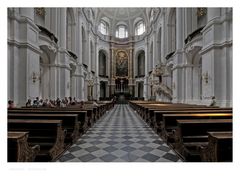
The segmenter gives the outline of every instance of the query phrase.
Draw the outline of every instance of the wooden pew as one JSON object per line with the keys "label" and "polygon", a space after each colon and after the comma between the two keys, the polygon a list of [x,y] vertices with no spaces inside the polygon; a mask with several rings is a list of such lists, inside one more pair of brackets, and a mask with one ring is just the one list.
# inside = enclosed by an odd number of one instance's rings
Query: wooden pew
{"label": "wooden pew", "polygon": [[232,113],[232,109],[230,108],[213,108],[207,107],[209,108],[198,108],[200,109],[192,108],[184,108],[180,110],[174,110],[154,111],[154,117],[150,120],[152,120],[150,125],[151,125],[156,133],[161,135],[162,130],[163,114],[180,114],[203,113]]}
{"label": "wooden pew", "polygon": [[208,142],[207,142],[205,137],[207,137],[208,133],[208,132],[215,131],[232,131],[232,119],[192,119],[188,120],[177,120],[177,128],[175,136],[176,146],[175,145],[176,151],[184,160],[189,161],[200,161],[200,151],[201,147],[207,146]]}
{"label": "wooden pew", "polygon": [[[197,110],[202,109],[207,109],[205,108],[209,109],[206,106],[198,105],[191,105],[175,104],[163,104],[159,106],[149,106],[151,105],[144,107],[144,111],[143,118],[147,123],[151,121],[151,120],[154,115],[154,111],[163,110],[179,110],[194,109],[192,110],[197,109]],[[213,109],[212,106],[210,109]]]}
{"label": "wooden pew", "polygon": [[79,128],[78,115],[76,114],[53,114],[49,114],[45,112],[40,113],[36,113],[36,111],[33,115],[34,110],[30,112],[16,113],[9,113],[8,115],[8,119],[26,119],[45,120],[62,120],[62,126],[65,131],[66,131],[65,142],[64,140],[65,146],[68,146],[75,142],[76,142],[79,137]]}
{"label": "wooden pew", "polygon": [[72,110],[68,109],[68,110],[64,108],[64,109],[30,109],[24,109],[18,108],[20,109],[12,109],[8,110],[8,113],[23,113],[30,114],[34,113],[41,114],[77,114],[77,120],[79,125],[78,126],[79,130],[78,137],[79,137],[85,133],[89,127],[89,117],[87,115],[87,111],[81,111],[73,109]]}
{"label": "wooden pew", "polygon": [[165,140],[169,143],[173,141],[173,134],[177,127],[177,120],[188,119],[232,119],[232,113],[224,113],[226,112],[220,113],[219,111],[215,112],[209,111],[208,113],[204,112],[195,112],[195,113],[191,111],[191,113],[186,113],[180,112],[176,114],[163,114],[162,117],[162,121],[163,119],[161,126],[161,134],[160,134],[164,140]]}
{"label": "wooden pew", "polygon": [[38,145],[36,145],[32,147],[28,145],[28,132],[14,132],[10,131],[9,133],[8,131],[8,162],[30,162],[34,161],[37,154],[40,150],[40,146]]}
{"label": "wooden pew", "polygon": [[201,148],[201,161],[208,162],[232,162],[233,153],[232,148],[232,132],[230,131],[226,132],[208,132],[208,146],[204,147],[203,145]]}
{"label": "wooden pew", "polygon": [[64,141],[65,135],[64,131],[62,127],[62,121],[60,120],[38,120],[32,119],[34,120],[28,119],[8,119],[8,131],[12,131],[29,132],[29,134],[28,141],[30,146],[40,145],[40,151],[37,155],[35,161],[44,161],[44,162],[53,160],[58,156],[64,151]]}

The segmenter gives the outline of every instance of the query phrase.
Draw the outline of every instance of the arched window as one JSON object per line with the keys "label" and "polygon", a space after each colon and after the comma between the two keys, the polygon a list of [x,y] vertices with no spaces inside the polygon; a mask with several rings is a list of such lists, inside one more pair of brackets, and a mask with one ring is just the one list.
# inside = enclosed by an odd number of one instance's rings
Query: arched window
{"label": "arched window", "polygon": [[99,31],[104,35],[108,35],[109,27],[107,23],[104,21],[102,19],[99,25]]}
{"label": "arched window", "polygon": [[119,38],[127,38],[128,37],[128,33],[127,29],[125,25],[119,25],[116,30],[116,37]]}
{"label": "arched window", "polygon": [[145,31],[145,25],[143,21],[142,20],[138,22],[135,27],[135,35],[140,35],[144,33]]}

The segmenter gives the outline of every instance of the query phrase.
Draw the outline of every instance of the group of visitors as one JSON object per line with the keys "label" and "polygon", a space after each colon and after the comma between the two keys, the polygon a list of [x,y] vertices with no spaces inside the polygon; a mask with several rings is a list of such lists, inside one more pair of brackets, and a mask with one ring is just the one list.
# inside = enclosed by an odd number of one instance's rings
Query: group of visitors
{"label": "group of visitors", "polygon": [[83,103],[83,101],[76,100],[75,96],[74,98],[70,97],[66,97],[63,99],[58,98],[55,100],[49,99],[51,100],[47,99],[43,100],[44,99],[39,99],[39,97],[36,97],[33,101],[30,99],[29,98],[27,102],[26,103],[26,107],[48,107],[52,108],[57,107],[66,107],[70,105],[74,105],[78,104],[82,105]]}

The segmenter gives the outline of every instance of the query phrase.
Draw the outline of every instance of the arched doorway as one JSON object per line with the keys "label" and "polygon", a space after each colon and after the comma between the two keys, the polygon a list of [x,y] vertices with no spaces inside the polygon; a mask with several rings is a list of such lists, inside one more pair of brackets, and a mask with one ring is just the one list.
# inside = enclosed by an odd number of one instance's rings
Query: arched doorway
{"label": "arched doorway", "polygon": [[142,99],[143,97],[143,82],[138,82],[138,98]]}
{"label": "arched doorway", "polygon": [[102,100],[106,99],[106,82],[102,81],[100,81],[100,99]]}
{"label": "arched doorway", "polygon": [[99,76],[102,77],[106,77],[107,75],[107,58],[105,52],[102,50],[100,50],[99,53]]}
{"label": "arched doorway", "polygon": [[145,75],[145,53],[142,49],[142,52],[141,50],[137,57],[137,76],[140,77],[144,77]]}

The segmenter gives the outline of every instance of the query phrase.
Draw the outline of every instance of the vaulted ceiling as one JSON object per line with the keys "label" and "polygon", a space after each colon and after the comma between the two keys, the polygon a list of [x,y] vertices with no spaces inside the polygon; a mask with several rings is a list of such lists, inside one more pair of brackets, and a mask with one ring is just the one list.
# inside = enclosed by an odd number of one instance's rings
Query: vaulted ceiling
{"label": "vaulted ceiling", "polygon": [[122,7],[124,8],[97,8],[95,9],[97,20],[97,24],[99,20],[103,18],[107,18],[110,26],[110,32],[111,30],[113,34],[117,25],[120,23],[122,23],[128,26],[129,32],[130,34],[133,33],[133,25],[135,21],[139,19],[143,19],[147,25],[148,21],[148,15],[146,15],[150,12],[151,8],[128,8]]}

